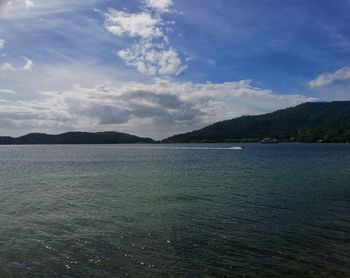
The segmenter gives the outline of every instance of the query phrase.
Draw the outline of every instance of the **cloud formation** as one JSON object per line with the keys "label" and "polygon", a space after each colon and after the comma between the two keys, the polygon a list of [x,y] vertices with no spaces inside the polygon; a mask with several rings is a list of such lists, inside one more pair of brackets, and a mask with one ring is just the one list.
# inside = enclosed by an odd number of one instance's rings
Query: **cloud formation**
{"label": "cloud formation", "polygon": [[5,40],[1,39],[0,40],[0,50],[2,50],[4,48],[5,44]]}
{"label": "cloud formation", "polygon": [[[320,49],[317,44],[305,44],[295,39],[313,36],[293,36],[299,29],[294,29],[295,21],[284,21],[284,17],[294,5],[282,5],[284,9],[270,9],[257,1],[240,5],[221,5],[215,1],[185,1],[178,6],[187,13],[177,13],[171,0],[104,1],[92,0],[11,0],[12,4],[8,5],[9,1],[0,0],[2,4],[0,34],[6,41],[6,55],[0,58],[0,135],[17,135],[31,131],[57,133],[70,130],[98,131],[105,130],[115,130],[160,138],[202,127],[210,123],[246,114],[258,114],[298,104],[312,99],[298,94],[282,95],[279,90],[299,92],[305,89],[294,69],[311,69],[309,62],[299,65],[300,58],[308,60]],[[333,82],[347,79],[346,68],[338,72],[325,74],[311,82],[313,87],[324,86]],[[220,80],[237,80],[249,78],[271,86],[273,90],[267,90],[247,80],[220,83]],[[186,70],[186,57],[178,45],[192,57],[191,69],[179,78],[175,77]],[[302,51],[294,45],[311,45],[313,50]],[[276,64],[282,57],[282,61],[298,62],[297,66],[286,63]],[[104,11],[101,25],[101,13],[92,13],[93,8]],[[336,65],[335,57],[327,52],[327,56],[333,60],[332,65]],[[347,89],[340,88],[344,93],[344,99],[349,97]],[[106,5],[113,2],[114,9],[106,9]],[[307,7],[302,5],[296,11],[302,12]],[[197,80],[190,83],[178,80]],[[285,52],[293,55],[280,57]],[[319,89],[312,94],[320,96]],[[292,32],[285,32],[292,25]],[[333,91],[330,99],[336,98]],[[260,34],[271,34],[267,38]],[[169,22],[170,18],[178,23]],[[210,79],[214,83],[205,83]],[[329,60],[320,59],[325,63]]]}
{"label": "cloud formation", "polygon": [[0,65],[0,71],[16,71],[16,69],[12,66],[13,65],[7,62],[6,62]]}
{"label": "cloud formation", "polygon": [[164,44],[153,44],[144,40],[142,43],[136,44],[131,48],[125,49],[118,51],[118,56],[124,60],[127,65],[135,67],[137,71],[144,74],[153,75],[163,75],[167,76],[180,74],[187,67],[182,65],[182,62],[177,53],[173,48],[169,47],[165,47]]}
{"label": "cloud formation", "polygon": [[6,8],[10,9],[11,12],[15,11],[17,9],[25,8],[27,9],[32,8],[36,5],[35,4],[34,0],[0,0],[0,8]]}
{"label": "cloud formation", "polygon": [[25,64],[22,68],[22,70],[27,71],[31,71],[34,65],[33,61],[25,57],[22,59],[24,59],[26,63]]}
{"label": "cloud formation", "polygon": [[[250,81],[244,80],[235,82],[217,83],[207,83],[177,82],[164,79],[155,79],[151,82],[126,82],[115,80],[112,73],[103,72],[99,69],[82,67],[73,69],[66,66],[49,68],[37,66],[30,72],[7,72],[5,77],[7,81],[0,90],[0,115],[2,119],[0,126],[0,134],[8,134],[19,130],[23,132],[35,131],[56,133],[71,130],[97,131],[102,130],[116,130],[161,139],[177,133],[193,130],[214,122],[248,114],[258,114],[298,104],[312,99],[297,95],[282,95],[254,86]],[[66,77],[67,71],[78,74],[70,83],[81,83],[59,89],[58,84],[69,83]],[[99,81],[103,80],[101,76],[107,78],[104,83],[99,85]],[[26,88],[25,93],[20,88]]]}
{"label": "cloud formation", "polygon": [[[118,36],[125,36],[136,40],[134,44],[129,48],[118,50],[117,55],[124,61],[126,65],[134,67],[140,73],[155,76],[166,76],[177,75],[184,71],[186,68],[174,47],[170,46],[168,35],[172,28],[166,27],[167,23],[162,19],[160,14],[168,11],[172,4],[172,0],[146,0],[145,4],[149,8],[139,13],[132,13],[110,9],[105,14],[105,21],[104,25],[106,30]],[[154,10],[157,14],[152,13]]]}
{"label": "cloud formation", "polygon": [[146,5],[150,8],[157,10],[159,12],[168,12],[170,8],[173,4],[173,1],[171,0],[145,0]]}
{"label": "cloud formation", "polygon": [[38,17],[55,14],[62,12],[74,10],[76,8],[80,7],[80,8],[84,5],[91,5],[92,1],[80,0],[16,0],[0,0],[0,19],[8,20],[27,19],[32,18],[37,19]]}
{"label": "cloud formation", "polygon": [[142,12],[137,14],[133,13],[129,13],[112,9],[110,9],[105,15],[105,26],[108,31],[118,36],[122,36],[125,35],[133,38],[138,37],[145,39],[150,39],[160,37],[164,35],[161,30],[160,25],[160,18],[153,18],[150,14],[146,12]]}
{"label": "cloud formation", "polygon": [[320,75],[316,78],[308,83],[311,88],[317,88],[326,86],[338,81],[350,80],[350,67],[344,67],[332,73],[325,73]]}
{"label": "cloud formation", "polygon": [[33,0],[25,0],[25,4],[27,8],[31,8],[35,6],[33,5],[35,5]]}
{"label": "cloud formation", "polygon": [[12,63],[6,62],[0,65],[0,71],[31,71],[34,65],[33,61],[25,57],[23,57],[25,64],[24,65],[20,67],[16,67],[11,64]]}

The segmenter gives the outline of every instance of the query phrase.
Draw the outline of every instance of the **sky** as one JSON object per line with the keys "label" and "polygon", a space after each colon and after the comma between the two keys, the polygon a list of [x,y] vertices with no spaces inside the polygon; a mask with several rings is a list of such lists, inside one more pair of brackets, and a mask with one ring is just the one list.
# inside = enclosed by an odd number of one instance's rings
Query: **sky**
{"label": "sky", "polygon": [[311,101],[350,100],[350,0],[331,1],[327,0],[172,0],[0,0],[0,135],[19,136],[31,132],[42,132],[54,134],[70,131],[118,131],[160,139],[176,134],[194,130],[215,122],[240,116],[261,114]]}

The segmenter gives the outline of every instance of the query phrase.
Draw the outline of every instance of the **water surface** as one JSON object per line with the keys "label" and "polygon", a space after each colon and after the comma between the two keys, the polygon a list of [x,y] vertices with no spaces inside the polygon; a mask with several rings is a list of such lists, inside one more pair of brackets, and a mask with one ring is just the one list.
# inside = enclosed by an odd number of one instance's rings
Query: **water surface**
{"label": "water surface", "polygon": [[305,144],[247,145],[245,150],[226,149],[235,145],[100,145],[48,146],[0,146],[0,277],[350,277],[350,145]]}

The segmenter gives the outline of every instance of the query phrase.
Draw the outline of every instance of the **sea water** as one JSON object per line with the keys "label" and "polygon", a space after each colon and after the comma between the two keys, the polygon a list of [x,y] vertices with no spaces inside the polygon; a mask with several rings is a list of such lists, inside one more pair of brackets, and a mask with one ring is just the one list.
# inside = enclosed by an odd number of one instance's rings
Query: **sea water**
{"label": "sea water", "polygon": [[231,144],[195,145],[110,145],[0,146],[0,277],[350,277],[350,144],[285,144],[271,145],[249,144],[242,151]]}

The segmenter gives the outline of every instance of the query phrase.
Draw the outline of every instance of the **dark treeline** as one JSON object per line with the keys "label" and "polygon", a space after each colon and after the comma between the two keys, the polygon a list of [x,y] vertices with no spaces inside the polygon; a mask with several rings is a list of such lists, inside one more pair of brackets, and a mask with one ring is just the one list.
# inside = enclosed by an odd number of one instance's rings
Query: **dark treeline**
{"label": "dark treeline", "polygon": [[[188,133],[176,135],[163,140],[162,143],[180,143],[225,142],[258,142],[266,138],[274,138],[283,142],[304,142],[308,143],[319,142],[339,143],[350,141],[350,101],[339,101],[335,102],[304,103],[295,107],[280,110],[267,114],[255,116],[244,116],[237,118],[216,123],[201,129]],[[123,133],[115,132],[99,132],[95,133],[79,132],[69,132],[57,135],[52,135],[40,133],[32,133],[18,138],[8,137],[0,137],[0,145],[10,144],[107,144],[130,143],[157,143],[153,139],[139,137]]]}
{"label": "dark treeline", "polygon": [[8,137],[0,137],[0,144],[4,145],[5,144],[66,144],[107,144],[130,143],[154,143],[154,140],[149,138],[143,138],[123,133],[113,132],[100,132],[96,133],[78,132],[70,132],[57,135],[53,135],[38,133],[34,133],[30,134],[20,137],[16,138]]}
{"label": "dark treeline", "polygon": [[287,109],[276,111],[272,113],[256,116],[244,116],[237,118],[216,123],[202,129],[187,133],[173,136],[164,140],[163,142],[183,143],[194,142],[256,142],[266,138],[275,138],[283,142],[304,142],[308,143],[317,142],[346,142],[350,141],[350,101],[339,101],[333,102],[306,103]]}

